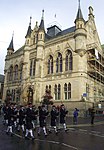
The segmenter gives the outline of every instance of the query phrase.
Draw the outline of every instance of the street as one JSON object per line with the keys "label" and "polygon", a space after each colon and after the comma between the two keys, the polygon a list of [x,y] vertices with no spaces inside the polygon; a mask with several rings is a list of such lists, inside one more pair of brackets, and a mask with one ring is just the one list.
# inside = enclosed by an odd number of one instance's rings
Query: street
{"label": "street", "polygon": [[17,133],[19,132],[15,131],[12,138],[10,135],[6,135],[6,126],[3,125],[2,120],[2,116],[0,119],[0,150],[41,150],[104,150],[104,132],[103,128],[104,126],[103,115],[102,117],[98,117],[95,119],[95,123],[92,127],[89,123],[89,118],[79,119],[79,124],[77,125],[72,125],[71,121],[70,124],[68,122],[68,132],[64,132],[63,128],[62,130],[61,128],[57,136],[54,132],[53,132],[46,137],[45,138],[42,132],[41,136],[38,136],[37,132],[38,128],[37,129],[34,133],[35,137],[35,140],[33,141],[30,139],[26,140],[22,134],[23,133]]}

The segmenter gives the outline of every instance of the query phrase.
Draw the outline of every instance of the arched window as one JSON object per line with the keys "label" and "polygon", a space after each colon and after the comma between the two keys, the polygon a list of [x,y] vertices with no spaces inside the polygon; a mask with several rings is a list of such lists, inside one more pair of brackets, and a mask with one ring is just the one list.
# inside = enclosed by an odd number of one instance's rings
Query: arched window
{"label": "arched window", "polygon": [[15,101],[15,89],[12,89],[12,101]]}
{"label": "arched window", "polygon": [[13,79],[13,66],[11,66],[9,72],[9,81],[12,81]]}
{"label": "arched window", "polygon": [[56,85],[55,83],[54,92],[55,96],[55,100],[60,100],[61,98],[61,85],[60,84]]}
{"label": "arched window", "polygon": [[67,99],[67,84],[65,82],[64,87],[64,88],[65,100]]}
{"label": "arched window", "polygon": [[57,100],[57,85],[55,83],[54,92],[55,96],[55,100]]}
{"label": "arched window", "polygon": [[52,74],[53,72],[53,58],[50,54],[50,56],[48,60],[48,74]]}
{"label": "arched window", "polygon": [[51,85],[49,85],[49,89],[51,89]]}
{"label": "arched window", "polygon": [[71,97],[71,84],[69,82],[68,87],[68,99],[72,98]]}
{"label": "arched window", "polygon": [[35,76],[36,66],[36,60],[35,59],[31,59],[30,62],[30,76]]}
{"label": "arched window", "polygon": [[20,80],[22,80],[22,76],[23,64],[21,64],[20,67]]}
{"label": "arched window", "polygon": [[51,85],[48,86],[47,84],[46,87],[45,91],[50,94],[51,94]]}
{"label": "arched window", "polygon": [[60,100],[61,96],[61,85],[59,83],[58,88],[58,100]]}
{"label": "arched window", "polygon": [[14,69],[14,80],[18,80],[18,65],[16,65]]}
{"label": "arched window", "polygon": [[65,83],[64,86],[64,90],[65,100],[67,100],[71,98],[71,84],[70,83],[68,84]]}
{"label": "arched window", "polygon": [[30,76],[32,76],[32,60],[30,60]]}
{"label": "arched window", "polygon": [[36,64],[36,60],[34,58],[33,63],[33,76],[35,76]]}
{"label": "arched window", "polygon": [[62,72],[62,54],[60,53],[58,53],[58,56],[56,60],[56,73],[61,72]]}
{"label": "arched window", "polygon": [[66,55],[65,64],[65,71],[73,70],[72,69],[72,52],[69,50],[68,50]]}

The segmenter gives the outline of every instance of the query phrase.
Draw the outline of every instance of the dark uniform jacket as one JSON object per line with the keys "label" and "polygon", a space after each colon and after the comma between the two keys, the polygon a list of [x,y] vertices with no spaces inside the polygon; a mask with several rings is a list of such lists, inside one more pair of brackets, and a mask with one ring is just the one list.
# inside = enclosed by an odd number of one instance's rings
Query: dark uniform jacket
{"label": "dark uniform jacket", "polygon": [[33,112],[32,108],[27,108],[26,113],[26,129],[32,129],[33,128],[32,119]]}
{"label": "dark uniform jacket", "polygon": [[46,116],[50,113],[46,110],[40,109],[39,112],[39,117],[40,127],[44,127],[46,124]]}
{"label": "dark uniform jacket", "polygon": [[51,113],[51,126],[56,126],[56,121],[57,117],[59,114],[59,112],[55,109],[54,111],[52,108]]}
{"label": "dark uniform jacket", "polygon": [[66,115],[68,112],[66,109],[62,109],[61,107],[60,112],[60,123],[63,123],[61,124],[65,123],[65,119]]}

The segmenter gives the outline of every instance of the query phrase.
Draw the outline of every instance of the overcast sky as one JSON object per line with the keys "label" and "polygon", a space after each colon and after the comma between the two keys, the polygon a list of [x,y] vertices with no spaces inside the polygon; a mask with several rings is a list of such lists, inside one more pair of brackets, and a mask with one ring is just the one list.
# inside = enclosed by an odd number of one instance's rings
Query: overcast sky
{"label": "overcast sky", "polygon": [[[40,24],[41,16],[43,8],[45,12],[44,16],[45,24],[45,28],[47,28],[49,24],[55,21],[56,21],[61,25],[62,29],[65,29],[70,27],[74,25],[74,20],[75,20],[78,8],[78,0],[1,0],[0,5],[0,74],[4,74],[4,71],[5,57],[7,53],[7,49],[10,43],[12,36],[13,30],[14,32],[14,49],[16,50],[22,46],[25,42],[25,37],[27,30],[29,24],[30,16],[32,16],[32,28],[34,28],[35,24],[37,20],[39,25]],[[81,8],[83,15],[84,19],[87,20],[88,18],[88,6],[92,6],[94,10],[95,20],[97,28],[101,43],[103,44],[104,42],[104,0],[81,0]],[[55,19],[55,15],[56,13],[56,17]]]}

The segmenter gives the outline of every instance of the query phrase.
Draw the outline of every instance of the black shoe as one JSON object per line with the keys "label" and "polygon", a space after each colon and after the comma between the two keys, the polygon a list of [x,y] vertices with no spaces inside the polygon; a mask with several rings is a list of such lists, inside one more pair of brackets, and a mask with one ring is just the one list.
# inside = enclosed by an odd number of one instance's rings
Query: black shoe
{"label": "black shoe", "polygon": [[68,129],[65,129],[65,132],[68,132]]}
{"label": "black shoe", "polygon": [[36,138],[33,136],[32,139],[33,140]]}
{"label": "black shoe", "polygon": [[25,138],[27,141],[29,139],[26,135]]}
{"label": "black shoe", "polygon": [[51,134],[53,132],[49,130],[48,132]]}
{"label": "black shoe", "polygon": [[56,130],[55,134],[58,135],[58,132]]}
{"label": "black shoe", "polygon": [[13,133],[10,133],[10,136],[13,137]]}
{"label": "black shoe", "polygon": [[10,132],[6,131],[6,134],[9,135],[9,133]]}
{"label": "black shoe", "polygon": [[45,134],[45,138],[46,137],[49,135]]}

